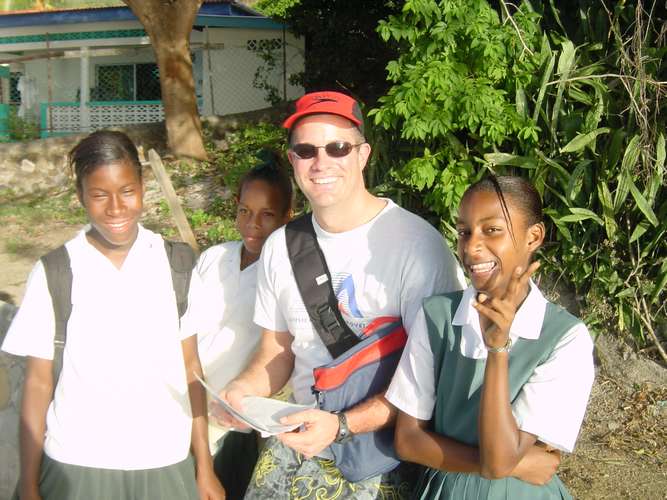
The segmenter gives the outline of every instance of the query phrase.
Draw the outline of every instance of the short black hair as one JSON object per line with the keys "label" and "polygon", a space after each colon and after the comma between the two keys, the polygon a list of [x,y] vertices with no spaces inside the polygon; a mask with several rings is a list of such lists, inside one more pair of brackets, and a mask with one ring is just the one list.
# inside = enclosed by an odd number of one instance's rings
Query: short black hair
{"label": "short black hair", "polygon": [[119,131],[101,130],[92,133],[80,141],[69,153],[69,163],[75,175],[77,190],[81,191],[84,178],[99,167],[113,163],[122,162],[128,162],[135,170],[139,178],[142,179],[142,168],[139,160],[137,148],[127,135]]}
{"label": "short black hair", "polygon": [[257,156],[262,162],[252,168],[245,173],[239,181],[237,193],[237,199],[240,199],[243,188],[248,183],[257,180],[265,181],[269,186],[275,187],[279,190],[283,204],[281,208],[281,215],[286,215],[292,207],[293,201],[293,185],[286,166],[281,155],[278,151],[270,149],[264,149]]}

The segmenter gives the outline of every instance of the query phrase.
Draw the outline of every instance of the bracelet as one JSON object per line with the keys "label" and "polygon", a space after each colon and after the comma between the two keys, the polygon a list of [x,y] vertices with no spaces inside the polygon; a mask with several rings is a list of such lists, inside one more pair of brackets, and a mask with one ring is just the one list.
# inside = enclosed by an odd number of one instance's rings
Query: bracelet
{"label": "bracelet", "polygon": [[487,351],[491,353],[509,352],[510,349],[512,345],[512,341],[510,337],[509,336],[505,345],[500,347],[492,347],[486,346]]}

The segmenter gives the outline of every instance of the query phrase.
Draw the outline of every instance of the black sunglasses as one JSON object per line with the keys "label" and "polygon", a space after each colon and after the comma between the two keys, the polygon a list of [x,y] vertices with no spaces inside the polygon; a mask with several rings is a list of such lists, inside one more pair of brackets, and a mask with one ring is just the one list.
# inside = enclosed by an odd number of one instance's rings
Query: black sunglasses
{"label": "black sunglasses", "polygon": [[363,142],[356,144],[352,144],[346,141],[334,141],[322,146],[317,146],[307,143],[302,143],[296,144],[290,147],[291,151],[300,159],[310,159],[316,157],[318,149],[324,149],[329,157],[340,158],[347,156],[352,150],[352,149],[365,143]]}

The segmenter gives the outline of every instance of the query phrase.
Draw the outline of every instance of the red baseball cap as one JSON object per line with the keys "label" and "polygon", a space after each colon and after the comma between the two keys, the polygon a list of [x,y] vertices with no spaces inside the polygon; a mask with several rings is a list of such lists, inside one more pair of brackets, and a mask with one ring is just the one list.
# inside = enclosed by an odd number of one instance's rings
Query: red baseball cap
{"label": "red baseball cap", "polygon": [[296,101],[296,111],[283,122],[283,127],[289,129],[292,127],[297,120],[305,116],[315,114],[333,114],[341,116],[350,120],[363,134],[363,119],[359,105],[356,100],[349,96],[338,92],[330,91],[321,91],[306,94]]}

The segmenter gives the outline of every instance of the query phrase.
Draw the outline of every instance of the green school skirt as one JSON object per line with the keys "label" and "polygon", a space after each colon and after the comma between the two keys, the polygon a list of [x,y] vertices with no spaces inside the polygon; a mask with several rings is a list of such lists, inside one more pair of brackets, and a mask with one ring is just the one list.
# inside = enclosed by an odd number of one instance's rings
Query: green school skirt
{"label": "green school skirt", "polygon": [[555,475],[550,482],[543,486],[536,486],[512,477],[494,480],[486,479],[477,474],[457,473],[428,469],[423,474],[413,500],[460,500],[465,499],[472,500],[572,500],[571,496],[559,478]]}
{"label": "green school skirt", "polygon": [[[45,454],[42,461],[39,487],[42,500],[199,500],[195,477],[194,462],[191,456],[180,462],[169,466],[151,469],[137,470],[121,470],[92,468],[62,463],[51,459]],[[18,491],[12,500],[19,500]]]}

